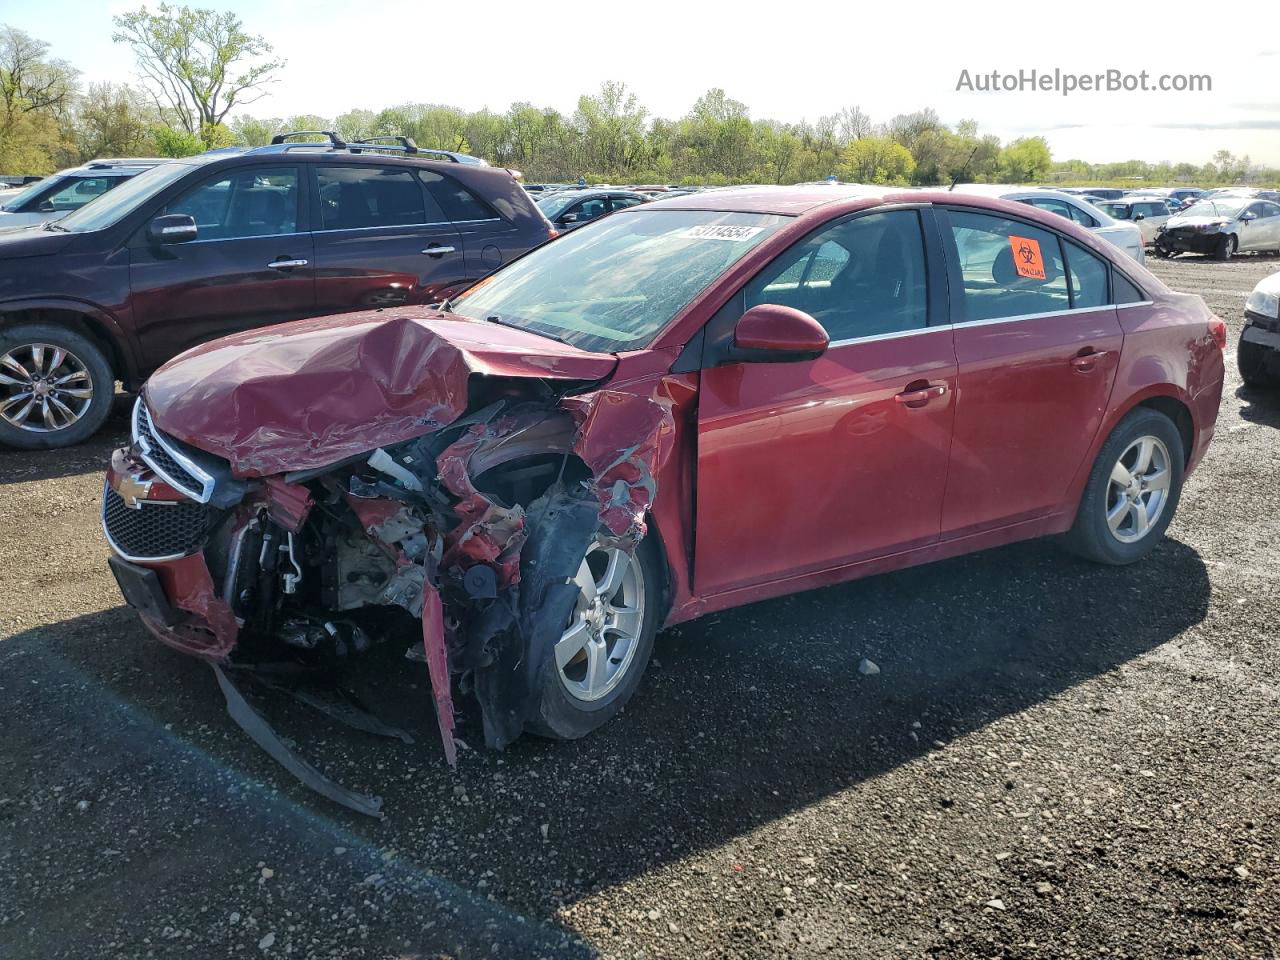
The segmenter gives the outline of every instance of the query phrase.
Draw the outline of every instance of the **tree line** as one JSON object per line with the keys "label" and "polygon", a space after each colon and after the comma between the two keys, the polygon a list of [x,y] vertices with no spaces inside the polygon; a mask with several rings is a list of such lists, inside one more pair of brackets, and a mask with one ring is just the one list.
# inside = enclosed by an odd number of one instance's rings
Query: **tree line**
{"label": "tree line", "polygon": [[521,170],[529,181],[656,182],[785,184],[836,177],[849,182],[932,186],[959,181],[1092,183],[1153,182],[1269,182],[1280,180],[1280,170],[1264,170],[1223,150],[1208,164],[1054,162],[1046,140],[1037,136],[1003,142],[968,119],[949,126],[929,107],[876,122],[856,105],[812,121],[787,122],[752,118],[747,105],[714,88],[700,96],[686,115],[675,120],[653,116],[622,83],[606,82],[596,92],[582,95],[571,114],[521,101],[500,112],[415,102],[330,116],[256,117],[244,109],[265,95],[285,65],[265,38],[248,33],[235,14],[163,4],[115,16],[112,41],[129,46],[138,61],[138,82],[82,85],[76,66],[54,56],[49,44],[9,25],[0,27],[0,174],[39,174],[105,156],[186,156],[216,147],[265,145],[274,134],[296,130],[335,130],[348,139],[400,135],[412,137],[420,146],[476,154],[494,164]]}

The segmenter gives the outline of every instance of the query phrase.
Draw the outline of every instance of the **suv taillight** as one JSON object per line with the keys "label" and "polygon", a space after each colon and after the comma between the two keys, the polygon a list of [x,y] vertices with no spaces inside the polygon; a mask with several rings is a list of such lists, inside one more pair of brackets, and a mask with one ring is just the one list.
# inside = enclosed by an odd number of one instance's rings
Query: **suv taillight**
{"label": "suv taillight", "polygon": [[1215,315],[1211,315],[1208,324],[1210,334],[1220,350],[1225,350],[1227,345],[1227,333],[1225,321]]}

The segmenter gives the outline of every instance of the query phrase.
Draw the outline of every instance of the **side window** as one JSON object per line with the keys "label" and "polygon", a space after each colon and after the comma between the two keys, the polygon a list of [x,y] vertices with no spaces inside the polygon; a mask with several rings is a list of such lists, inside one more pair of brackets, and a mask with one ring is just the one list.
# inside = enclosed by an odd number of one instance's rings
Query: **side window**
{"label": "side window", "polygon": [[419,170],[419,175],[431,195],[442,210],[447,219],[456,222],[478,221],[498,219],[498,215],[491,206],[452,177],[435,173],[427,170]]}
{"label": "side window", "polygon": [[952,210],[950,214],[951,227],[960,265],[965,320],[969,322],[1069,310],[1070,301],[1059,242],[1056,235],[1028,224],[995,216]]}
{"label": "side window", "polygon": [[608,211],[606,198],[601,197],[599,198],[594,198],[583,201],[576,209],[578,216],[579,222],[595,219],[601,216]]}
{"label": "side window", "polygon": [[927,289],[925,253],[919,215],[914,211],[893,211],[853,218],[816,233],[783,252],[745,287],[746,308],[765,303],[787,305],[810,313],[825,328],[832,342],[922,328],[927,324]]}
{"label": "side window", "polygon": [[1113,274],[1113,288],[1114,294],[1113,301],[1118,305],[1142,302],[1148,298],[1126,277],[1116,270]]}
{"label": "side window", "polygon": [[1163,202],[1157,203],[1152,203],[1144,204],[1144,214],[1148,217],[1159,217],[1167,215],[1167,208]]}
{"label": "side window", "polygon": [[428,223],[424,192],[410,170],[363,166],[318,167],[316,172],[321,205],[321,228],[327,230],[339,230],[414,225]]}
{"label": "side window", "polygon": [[1266,218],[1280,216],[1280,205],[1269,202],[1260,203],[1261,211],[1260,216]]}
{"label": "side window", "polygon": [[1108,302],[1107,279],[1107,265],[1102,259],[1069,241],[1064,242],[1067,260],[1072,306],[1076,309],[1105,306]]}
{"label": "side window", "polygon": [[1099,225],[1096,219],[1081,208],[1074,205],[1069,205],[1070,218],[1079,224],[1087,228],[1095,228]]}
{"label": "side window", "polygon": [[613,210],[624,209],[644,202],[638,198],[632,197],[611,197],[610,202]]}
{"label": "side window", "polygon": [[238,168],[216,179],[204,182],[182,197],[166,206],[162,213],[190,215],[197,222],[199,240],[232,239],[297,233],[298,189],[298,169],[293,167]]}

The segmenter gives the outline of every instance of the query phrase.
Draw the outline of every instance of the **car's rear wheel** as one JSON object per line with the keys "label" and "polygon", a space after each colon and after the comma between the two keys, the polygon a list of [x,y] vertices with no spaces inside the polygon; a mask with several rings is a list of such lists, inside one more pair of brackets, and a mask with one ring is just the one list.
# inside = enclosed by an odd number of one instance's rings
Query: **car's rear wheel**
{"label": "car's rear wheel", "polygon": [[1233,235],[1219,237],[1214,249],[1214,256],[1217,261],[1226,261],[1231,259],[1237,251],[1237,238]]}
{"label": "car's rear wheel", "polygon": [[91,339],[76,331],[51,323],[22,323],[0,329],[0,444],[31,450],[64,447],[84,441],[100,427],[110,412],[114,391],[114,376],[105,354]]}
{"label": "car's rear wheel", "polygon": [[562,571],[578,589],[565,623],[557,624],[536,687],[530,732],[556,739],[577,739],[595,730],[615,716],[635,692],[647,666],[661,617],[664,592],[660,559],[654,537],[647,537],[632,553],[603,543],[594,537],[577,552],[576,569]]}
{"label": "car's rear wheel", "polygon": [[1164,414],[1149,408],[1140,408],[1127,415],[1113,431],[1100,451],[1088,479],[1075,522],[1066,539],[1067,546],[1079,555],[1099,563],[1121,565],[1136,562],[1152,550],[1164,534],[1175,513],[1181,491],[1185,461],[1183,441],[1176,425]]}
{"label": "car's rear wheel", "polygon": [[1237,367],[1245,384],[1257,388],[1269,388],[1277,386],[1280,382],[1273,371],[1280,367],[1280,356],[1274,351],[1262,345],[1241,339],[1237,347]]}

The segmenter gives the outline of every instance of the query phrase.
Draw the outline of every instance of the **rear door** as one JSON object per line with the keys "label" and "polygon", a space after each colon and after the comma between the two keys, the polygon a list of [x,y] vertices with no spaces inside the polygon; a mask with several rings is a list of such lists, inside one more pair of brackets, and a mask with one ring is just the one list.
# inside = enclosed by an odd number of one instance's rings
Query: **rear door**
{"label": "rear door", "polygon": [[418,177],[417,169],[407,164],[334,164],[313,165],[316,203],[315,260],[317,313],[322,314],[431,302],[465,283],[467,276],[463,238]]}
{"label": "rear door", "polygon": [[1123,338],[1115,308],[1109,304],[1107,263],[1099,257],[1030,222],[953,207],[942,216],[949,257],[958,383],[954,436],[942,520],[942,537],[955,537],[1045,515],[1057,507],[1097,433],[1109,400]]}
{"label": "rear door", "polygon": [[860,215],[821,229],[776,257],[711,323],[727,332],[744,309],[766,303],[795,307],[813,315],[830,335],[829,349],[816,360],[784,363],[731,363],[702,370],[699,393],[696,512],[695,591],[708,595],[839,566],[932,543],[938,539],[952,425],[956,365],[946,313],[942,255],[935,236],[921,230],[928,211],[909,209]]}
{"label": "rear door", "polygon": [[154,213],[192,215],[199,230],[195,241],[157,246],[148,241],[145,225],[130,242],[131,307],[145,366],[153,367],[195,344],[244,329],[293,320],[314,314],[315,301],[311,235],[306,229],[306,213],[299,166],[266,165],[213,173]]}
{"label": "rear door", "polygon": [[526,251],[530,245],[517,226],[501,216],[487,200],[450,175],[422,169],[418,172],[430,195],[457,232],[465,252],[465,272],[469,280],[479,279],[503,264]]}

